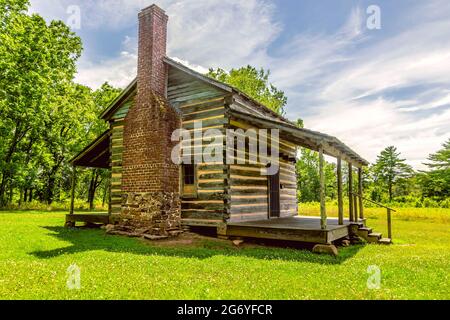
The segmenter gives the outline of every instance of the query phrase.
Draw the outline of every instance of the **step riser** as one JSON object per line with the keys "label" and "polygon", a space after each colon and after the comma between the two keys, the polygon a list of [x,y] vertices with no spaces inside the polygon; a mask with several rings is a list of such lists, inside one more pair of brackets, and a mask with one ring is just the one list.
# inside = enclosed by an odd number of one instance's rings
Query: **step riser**
{"label": "step riser", "polygon": [[392,240],[387,238],[383,238],[381,233],[374,233],[372,229],[362,226],[355,224],[350,227],[352,228],[351,229],[352,233],[357,235],[358,237],[362,238],[369,243],[375,243],[384,245],[388,245],[392,244]]}

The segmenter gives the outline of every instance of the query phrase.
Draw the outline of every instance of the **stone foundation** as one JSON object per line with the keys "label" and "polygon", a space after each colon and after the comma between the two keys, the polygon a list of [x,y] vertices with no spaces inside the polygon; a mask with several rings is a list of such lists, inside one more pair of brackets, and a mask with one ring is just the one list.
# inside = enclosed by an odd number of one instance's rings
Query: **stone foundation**
{"label": "stone foundation", "polygon": [[178,193],[156,192],[150,192],[146,193],[125,193],[122,197],[122,211],[118,220],[117,228],[131,231],[137,234],[157,236],[166,236],[177,235],[181,229],[181,213],[180,196]]}

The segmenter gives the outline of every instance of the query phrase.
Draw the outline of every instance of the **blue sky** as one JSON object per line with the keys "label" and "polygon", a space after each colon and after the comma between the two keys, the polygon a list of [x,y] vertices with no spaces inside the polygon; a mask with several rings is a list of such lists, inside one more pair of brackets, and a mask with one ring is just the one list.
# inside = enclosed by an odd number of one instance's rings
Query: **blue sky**
{"label": "blue sky", "polygon": [[[308,128],[324,132],[338,137],[370,161],[374,161],[378,153],[386,146],[395,145],[410,164],[421,170],[429,153],[435,152],[450,135],[450,0],[415,1],[411,0],[381,1],[329,0],[248,0],[244,1],[232,0],[163,0],[155,2],[169,14],[169,55],[200,71],[205,71],[210,67],[232,68],[249,64],[271,70],[271,81],[288,95],[287,116],[292,119],[303,118]],[[124,88],[136,74],[137,30],[137,14],[140,9],[152,4],[154,0],[31,0],[32,10],[47,18],[69,21],[68,7],[75,4],[80,8],[81,28],[74,30],[82,37],[85,50],[80,60],[77,81],[95,88],[106,81]],[[367,27],[368,14],[367,9],[372,4],[381,9],[381,29],[372,30]]]}

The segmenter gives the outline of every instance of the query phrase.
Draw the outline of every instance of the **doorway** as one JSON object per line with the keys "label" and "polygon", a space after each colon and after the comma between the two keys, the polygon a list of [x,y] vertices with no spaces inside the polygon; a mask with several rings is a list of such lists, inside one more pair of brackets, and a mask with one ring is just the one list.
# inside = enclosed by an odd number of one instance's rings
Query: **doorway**
{"label": "doorway", "polygon": [[268,182],[269,204],[269,218],[279,218],[280,216],[280,175],[279,171],[274,175],[268,176]]}

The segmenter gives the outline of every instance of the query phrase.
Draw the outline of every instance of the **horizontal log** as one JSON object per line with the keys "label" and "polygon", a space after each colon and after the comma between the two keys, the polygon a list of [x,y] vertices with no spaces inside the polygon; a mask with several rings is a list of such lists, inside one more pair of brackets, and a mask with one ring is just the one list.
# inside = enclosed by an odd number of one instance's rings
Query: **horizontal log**
{"label": "horizontal log", "polygon": [[217,220],[211,219],[182,219],[182,225],[191,226],[197,226],[212,227],[216,227],[223,223],[223,220],[221,219],[215,219]]}
{"label": "horizontal log", "polygon": [[230,181],[230,185],[233,186],[249,186],[247,187],[256,186],[265,186],[269,183],[268,182],[267,180],[263,180],[247,179],[247,180],[231,178]]}
{"label": "horizontal log", "polygon": [[199,182],[198,184],[198,188],[203,189],[213,189],[224,188],[225,184],[224,180],[223,182]]}
{"label": "horizontal log", "polygon": [[199,170],[206,171],[206,170],[211,171],[226,170],[227,168],[227,166],[222,164],[215,165],[205,164],[198,164],[198,166]]}
{"label": "horizontal log", "polygon": [[223,218],[223,212],[214,212],[200,211],[196,211],[182,210],[181,215],[182,219],[203,219],[218,220]]}
{"label": "horizontal log", "polygon": [[182,210],[194,209],[203,210],[207,210],[217,212],[223,212],[224,208],[224,203],[205,203],[199,202],[195,203],[182,201],[182,202],[181,206]]}
{"label": "horizontal log", "polygon": [[201,174],[199,175],[199,179],[204,180],[211,180],[209,179],[218,180],[225,180],[227,177],[227,175],[222,173],[217,173],[213,174]]}
{"label": "horizontal log", "polygon": [[235,186],[231,186],[230,193],[232,196],[234,195],[238,196],[243,195],[250,195],[248,194],[255,195],[263,195],[268,193],[268,189],[266,188],[246,187],[242,189],[239,188],[239,189]]}
{"label": "horizontal log", "polygon": [[243,170],[239,169],[235,169],[232,167],[230,172],[231,172],[232,175],[242,176],[255,177],[266,177],[266,178],[268,177],[261,174],[261,170],[257,169],[257,171]]}
{"label": "horizontal log", "polygon": [[182,120],[183,122],[188,121],[196,120],[214,117],[219,116],[223,116],[225,115],[225,111],[224,107],[218,107],[210,109],[202,110],[192,113],[183,115]]}
{"label": "horizontal log", "polygon": [[[221,117],[222,118],[211,119],[202,121],[202,127],[206,129],[208,128],[225,125],[228,121],[228,119]],[[190,122],[188,123],[183,123],[182,126],[183,129],[190,130],[195,128],[195,122]]]}
{"label": "horizontal log", "polygon": [[196,200],[206,200],[204,201],[211,200],[223,200],[227,197],[228,197],[223,191],[221,192],[215,192],[211,193],[205,192],[200,192],[205,190],[199,190],[199,191],[196,197],[194,198],[183,197],[183,200],[189,201]]}
{"label": "horizontal log", "polygon": [[183,113],[189,113],[194,112],[189,108],[198,107],[204,109],[215,107],[222,106],[224,105],[225,101],[224,97],[218,97],[220,98],[204,99],[199,99],[195,101],[181,103],[179,106]]}
{"label": "horizontal log", "polygon": [[268,206],[266,205],[260,205],[262,206],[256,205],[250,205],[242,207],[232,205],[231,208],[231,215],[236,214],[255,213],[259,213],[268,212]]}
{"label": "horizontal log", "polygon": [[268,198],[267,196],[263,198],[237,198],[231,197],[231,207],[235,206],[233,205],[247,204],[251,205],[252,204],[268,204]]}

